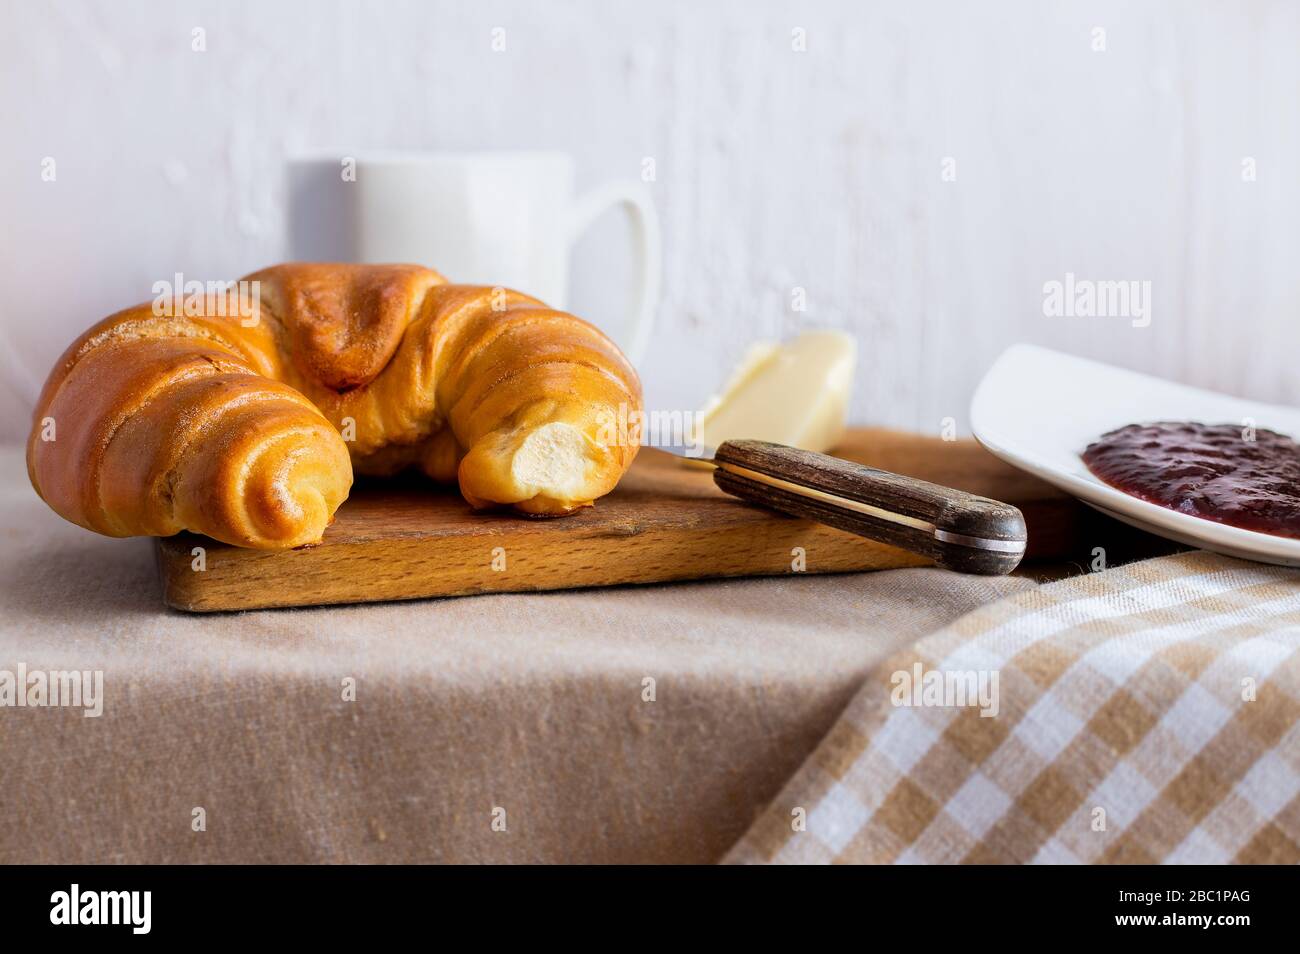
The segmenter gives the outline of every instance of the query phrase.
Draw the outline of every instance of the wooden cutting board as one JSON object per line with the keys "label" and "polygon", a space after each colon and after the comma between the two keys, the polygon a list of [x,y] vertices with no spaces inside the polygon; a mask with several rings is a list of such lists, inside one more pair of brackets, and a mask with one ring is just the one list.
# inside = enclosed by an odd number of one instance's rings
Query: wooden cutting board
{"label": "wooden cutting board", "polygon": [[[417,478],[357,485],[318,546],[277,552],[243,549],[186,533],[156,542],[164,599],[169,606],[190,611],[236,610],[544,590],[723,577],[777,575],[794,572],[827,573],[925,565],[924,558],[838,530],[752,506],[722,493],[713,484],[711,469],[691,467],[662,452],[646,448],[614,493],[573,517],[539,520],[499,513],[474,513],[455,491]],[[1072,499],[997,460],[971,440],[953,441],[876,429],[854,429],[836,455],[1012,503],[1024,510],[1030,533],[1029,559],[1062,558],[1076,542],[1084,513]]]}

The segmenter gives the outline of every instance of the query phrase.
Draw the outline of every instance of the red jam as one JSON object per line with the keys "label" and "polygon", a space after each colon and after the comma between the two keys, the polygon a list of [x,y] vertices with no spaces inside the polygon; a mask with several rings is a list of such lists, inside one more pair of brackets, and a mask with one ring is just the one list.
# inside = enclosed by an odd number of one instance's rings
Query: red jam
{"label": "red jam", "polygon": [[1109,432],[1087,447],[1081,457],[1092,473],[1108,484],[1128,494],[1178,512],[1253,531],[1300,539],[1300,445],[1290,438],[1266,429],[1251,430],[1240,425],[1208,425],[1192,422],[1163,422],[1141,425],[1129,425]]}

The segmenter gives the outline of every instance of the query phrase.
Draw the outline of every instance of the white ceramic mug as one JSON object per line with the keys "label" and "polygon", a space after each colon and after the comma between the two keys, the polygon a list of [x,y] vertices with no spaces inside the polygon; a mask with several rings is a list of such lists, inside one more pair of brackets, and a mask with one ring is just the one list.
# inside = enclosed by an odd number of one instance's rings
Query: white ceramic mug
{"label": "white ceramic mug", "polygon": [[299,260],[420,263],[434,267],[454,282],[508,286],[560,309],[567,308],[570,256],[577,239],[605,212],[621,206],[631,220],[637,264],[626,318],[620,323],[597,321],[635,363],[643,358],[648,347],[658,295],[661,255],[659,224],[647,188],[635,180],[610,183],[575,198],[573,159],[563,153],[523,152],[519,153],[404,154],[294,159],[289,166],[291,256]]}

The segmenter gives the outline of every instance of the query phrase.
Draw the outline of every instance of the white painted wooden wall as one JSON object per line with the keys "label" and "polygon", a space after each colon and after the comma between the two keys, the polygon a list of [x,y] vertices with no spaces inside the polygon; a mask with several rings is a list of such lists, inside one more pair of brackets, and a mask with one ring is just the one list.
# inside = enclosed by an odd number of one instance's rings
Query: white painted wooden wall
{"label": "white painted wooden wall", "polygon": [[[640,174],[644,157],[655,158],[654,194],[666,235],[664,292],[654,350],[641,367],[652,406],[695,407],[753,338],[830,325],[852,330],[862,342],[854,418],[932,431],[949,415],[964,428],[971,388],[1003,346],[1025,339],[1250,397],[1300,404],[1300,4],[1283,0],[1121,3],[967,2],[512,2],[151,2],[1,2],[0,18],[0,329],[5,337],[0,438],[24,437],[31,389],[74,333],[115,308],[149,298],[152,282],[172,274],[233,277],[285,257],[283,157],[311,150],[562,148],[578,157],[580,185]],[[1071,272],[1082,278],[1152,282],[1152,324],[1043,316],[1043,284]],[[622,302],[624,229],[611,219],[580,246],[571,308],[599,322]],[[57,181],[41,181],[42,158],[56,158]],[[807,312],[790,310],[793,288],[806,289]],[[506,52],[491,51],[491,31],[506,28]],[[191,50],[192,28],[205,29],[207,52]],[[956,181],[941,178],[944,157],[955,159]],[[1245,158],[1254,159],[1256,180],[1242,181]],[[806,52],[792,50],[795,29],[804,31]]]}

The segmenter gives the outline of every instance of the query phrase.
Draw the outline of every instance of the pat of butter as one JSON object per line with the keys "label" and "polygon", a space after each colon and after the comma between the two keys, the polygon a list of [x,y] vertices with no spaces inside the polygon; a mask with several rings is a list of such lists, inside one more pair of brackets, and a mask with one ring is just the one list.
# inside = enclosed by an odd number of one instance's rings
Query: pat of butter
{"label": "pat of butter", "polygon": [[856,341],[850,336],[836,331],[808,332],[785,344],[764,342],[752,347],[719,396],[710,401],[701,413],[702,442],[714,448],[727,439],[763,440],[824,453],[843,438],[856,358]]}

